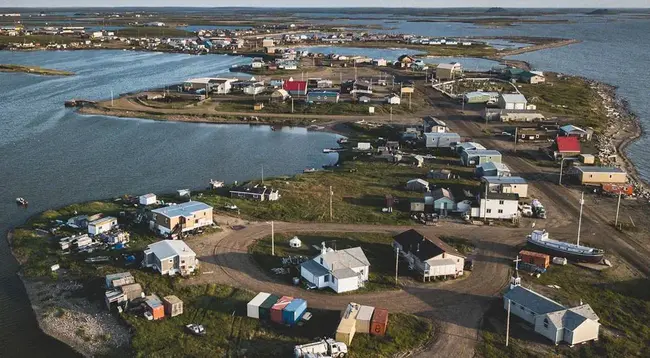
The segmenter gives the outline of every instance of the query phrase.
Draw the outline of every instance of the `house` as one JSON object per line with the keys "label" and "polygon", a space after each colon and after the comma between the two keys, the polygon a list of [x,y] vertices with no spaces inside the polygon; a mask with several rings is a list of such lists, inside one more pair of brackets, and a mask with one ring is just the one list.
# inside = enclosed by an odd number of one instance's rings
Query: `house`
{"label": "house", "polygon": [[463,275],[465,257],[452,247],[436,237],[427,237],[416,230],[412,229],[394,236],[393,246],[399,253],[409,264],[409,268],[413,268],[422,273],[423,280],[439,277],[457,277]]}
{"label": "house", "polygon": [[500,152],[495,150],[467,150],[461,152],[461,163],[466,166],[475,166],[490,162],[500,163],[502,160],[502,156]]}
{"label": "house", "polygon": [[287,91],[290,95],[306,95],[307,91],[307,82],[305,81],[285,81],[283,84],[283,89]]}
{"label": "house", "polygon": [[573,168],[573,173],[579,183],[583,185],[619,184],[623,184],[627,183],[627,173],[620,168],[614,167],[575,166]]}
{"label": "house", "polygon": [[502,193],[481,193],[478,199],[479,205],[480,206],[471,208],[471,217],[490,219],[512,219],[518,216],[519,194],[509,193],[506,194]]}
{"label": "house", "polygon": [[488,186],[488,191],[495,193],[513,193],[518,194],[521,199],[527,197],[528,189],[528,184],[523,178],[516,176],[483,176],[481,180],[484,184]]}
{"label": "house", "polygon": [[579,139],[579,140],[583,140],[590,141],[593,135],[593,129],[589,128],[586,130],[576,126],[569,124],[559,128],[559,136],[571,137],[575,137]]}
{"label": "house", "polygon": [[[543,121],[546,119],[544,115],[538,112],[535,112],[528,109],[520,110],[507,110],[503,109],[498,111],[498,119],[503,122],[534,122]],[[527,105],[527,108],[532,108],[530,107],[534,105]]]}
{"label": "house", "polygon": [[557,130],[550,130],[538,127],[519,127],[517,131],[517,141],[548,141],[556,138],[557,134]]}
{"label": "house", "polygon": [[168,275],[172,276],[176,274],[180,274],[184,276],[192,273],[199,267],[199,262],[196,258],[196,255],[183,240],[163,240],[149,245],[144,251],[143,267],[152,268],[164,275]]}
{"label": "house", "polygon": [[559,136],[555,139],[555,143],[553,145],[553,155],[556,160],[562,158],[570,157],[574,157],[578,156],[581,152],[580,142],[577,137],[565,137]]}
{"label": "house", "polygon": [[121,272],[123,273],[110,274],[105,276],[105,288],[108,289],[117,288],[126,285],[135,283],[135,279],[130,272]]}
{"label": "house", "polygon": [[543,74],[536,73],[528,71],[524,71],[518,75],[518,80],[519,80],[526,83],[533,84],[541,83],[545,82],[545,78]]}
{"label": "house", "polygon": [[460,134],[449,132],[444,133],[424,133],[425,139],[425,146],[428,148],[451,148],[461,141]]}
{"label": "house", "polygon": [[280,196],[279,191],[269,187],[256,185],[254,186],[246,186],[234,187],[230,190],[231,198],[238,198],[249,199],[257,201],[275,201],[279,200]]}
{"label": "house", "polygon": [[456,203],[453,195],[449,189],[442,188],[438,188],[429,193],[425,194],[425,205],[432,206],[433,210],[441,214],[446,214],[452,211],[456,210]]}
{"label": "house", "polygon": [[457,62],[450,63],[443,63],[439,64],[436,68],[436,79],[441,80],[449,80],[454,79],[462,75],[463,70],[461,64]]}
{"label": "house", "polygon": [[230,93],[233,83],[238,80],[235,78],[211,78],[208,77],[204,78],[198,78],[190,79],[186,80],[183,84],[183,89],[186,91],[192,91],[203,90],[207,92],[205,93],[210,93],[214,92],[218,94],[226,94]]}
{"label": "house", "polygon": [[265,91],[265,86],[260,84],[254,84],[248,86],[244,88],[243,93],[249,95],[257,95]]}
{"label": "house", "polygon": [[398,95],[394,94],[393,94],[386,97],[386,103],[393,105],[400,105],[401,103],[401,99]]}
{"label": "house", "polygon": [[205,203],[193,201],[183,203],[164,207],[152,210],[152,214],[150,224],[150,228],[162,235],[174,235],[178,233],[193,230],[213,224],[213,208]]}
{"label": "house", "polygon": [[427,174],[427,178],[432,179],[442,180],[446,180],[451,179],[452,175],[451,171],[447,169],[441,169],[439,170],[430,170]]}
{"label": "house", "polygon": [[397,62],[400,66],[401,67],[410,67],[410,66],[414,61],[415,63],[415,59],[409,55],[402,55],[397,58]]}
{"label": "house", "polygon": [[338,103],[339,99],[339,93],[332,91],[311,91],[307,94],[306,103]]}
{"label": "house", "polygon": [[282,102],[289,98],[290,96],[288,92],[284,89],[278,89],[274,91],[273,91],[271,95],[271,100],[275,102]]}
{"label": "house", "polygon": [[524,95],[517,93],[519,94],[500,94],[497,103],[499,108],[503,109],[512,110],[526,110],[527,108],[528,102]]}
{"label": "house", "polygon": [[92,221],[88,223],[88,234],[93,235],[98,235],[102,233],[110,231],[118,226],[117,218],[110,216],[108,216],[103,218]]}
{"label": "house", "polygon": [[426,181],[422,179],[411,179],[413,180],[409,180],[406,184],[406,189],[410,191],[412,191],[425,192],[429,190],[429,183]]}
{"label": "house", "polygon": [[270,38],[264,38],[262,41],[261,47],[274,47],[275,45],[274,39]]}
{"label": "house", "polygon": [[506,164],[502,163],[487,162],[479,165],[476,167],[475,172],[476,176],[480,178],[484,176],[489,176],[506,177],[511,175],[511,172],[509,168]]}
{"label": "house", "polygon": [[463,97],[464,102],[470,104],[476,104],[492,102],[496,103],[499,96],[499,92],[490,92],[477,91],[473,92],[467,92]]}
{"label": "house", "polygon": [[580,162],[584,164],[588,164],[591,165],[595,164],[595,156],[591,154],[585,154],[583,153],[579,155]]}
{"label": "house", "polygon": [[378,67],[383,67],[387,66],[387,61],[385,59],[381,58],[382,59],[376,59],[372,61],[373,65],[377,66]]}
{"label": "house", "polygon": [[486,148],[482,145],[478,143],[474,142],[463,142],[457,144],[456,149],[459,154],[463,152],[463,151],[474,150],[486,150]]}
{"label": "house", "polygon": [[318,288],[323,288],[328,287],[338,293],[353,291],[365,285],[368,280],[369,268],[370,264],[362,249],[358,247],[341,250],[336,250],[326,247],[323,241],[320,254],[312,259],[304,262],[300,265],[301,277]]}
{"label": "house", "polygon": [[530,289],[514,284],[504,296],[504,309],[534,326],[535,332],[551,340],[556,345],[564,341],[572,346],[578,344],[598,339],[600,325],[599,318],[588,304],[582,304],[576,307],[568,308]]}
{"label": "house", "polygon": [[78,215],[68,219],[66,224],[71,227],[74,228],[87,228],[89,220],[89,219],[88,215]]}
{"label": "house", "polygon": [[444,133],[448,131],[448,128],[445,122],[435,117],[429,116],[423,118],[423,133]]}
{"label": "house", "polygon": [[148,205],[152,205],[156,204],[157,198],[155,194],[151,193],[150,193],[148,194],[147,194],[139,196],[139,204],[147,206]]}

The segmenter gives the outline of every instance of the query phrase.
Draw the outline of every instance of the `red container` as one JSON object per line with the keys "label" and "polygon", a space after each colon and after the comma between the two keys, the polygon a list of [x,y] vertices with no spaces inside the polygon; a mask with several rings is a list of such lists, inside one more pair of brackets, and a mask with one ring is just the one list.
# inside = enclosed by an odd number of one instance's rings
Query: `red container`
{"label": "red container", "polygon": [[535,252],[524,250],[519,251],[519,255],[523,263],[524,262],[529,263],[545,269],[550,266],[550,256],[546,254]]}
{"label": "red container", "polygon": [[385,335],[388,323],[388,310],[381,308],[375,308],[370,327],[370,334],[378,336],[383,336]]}
{"label": "red container", "polygon": [[287,296],[283,296],[272,306],[270,311],[271,321],[281,324],[283,323],[283,311],[286,306],[293,300],[293,297]]}

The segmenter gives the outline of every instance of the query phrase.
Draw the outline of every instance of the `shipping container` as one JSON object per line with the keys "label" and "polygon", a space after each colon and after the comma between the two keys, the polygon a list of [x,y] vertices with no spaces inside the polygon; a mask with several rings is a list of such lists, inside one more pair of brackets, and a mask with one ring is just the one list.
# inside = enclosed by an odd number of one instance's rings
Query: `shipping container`
{"label": "shipping container", "polygon": [[525,250],[521,250],[519,253],[520,259],[521,257],[522,262],[535,265],[541,268],[547,269],[550,265],[550,256],[546,254]]}
{"label": "shipping container", "polygon": [[307,303],[304,299],[296,298],[289,303],[284,309],[282,315],[283,313],[283,322],[288,325],[292,326],[299,322],[305,312],[307,308]]}
{"label": "shipping container", "polygon": [[374,309],[374,307],[368,306],[361,306],[357,314],[356,319],[356,331],[360,333],[370,333],[370,326]]}
{"label": "shipping container", "polygon": [[602,192],[608,194],[618,195],[620,194],[629,196],[633,195],[634,191],[634,186],[630,184],[618,184],[604,183],[606,184],[602,184]]}
{"label": "shipping container", "polygon": [[183,301],[178,298],[178,297],[174,295],[170,295],[163,298],[163,304],[166,315],[173,317],[183,314]]}
{"label": "shipping container", "polygon": [[388,310],[380,308],[375,308],[373,316],[371,323],[371,327],[370,334],[381,336],[385,335],[388,323]]}
{"label": "shipping container", "polygon": [[260,319],[260,305],[264,303],[266,299],[272,296],[268,293],[260,292],[247,304],[247,316],[253,318]]}
{"label": "shipping container", "polygon": [[165,314],[163,303],[160,300],[156,295],[150,295],[152,296],[147,296],[146,303],[148,310],[152,315],[154,320],[156,320],[164,318]]}
{"label": "shipping container", "polygon": [[270,311],[273,305],[278,301],[280,297],[276,295],[271,294],[259,307],[259,319],[270,319]]}
{"label": "shipping container", "polygon": [[286,306],[293,300],[293,297],[287,296],[283,296],[271,307],[270,312],[270,317],[273,322],[280,324],[284,323],[283,320],[283,311]]}
{"label": "shipping container", "polygon": [[350,318],[343,318],[340,322],[337,328],[335,338],[336,341],[342,342],[349,346],[350,346],[353,338],[356,331],[356,319]]}

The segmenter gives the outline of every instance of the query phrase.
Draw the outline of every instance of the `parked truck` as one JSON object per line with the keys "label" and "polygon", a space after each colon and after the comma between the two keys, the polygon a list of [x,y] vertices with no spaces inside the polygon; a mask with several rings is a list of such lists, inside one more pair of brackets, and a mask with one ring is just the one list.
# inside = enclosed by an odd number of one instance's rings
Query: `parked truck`
{"label": "parked truck", "polygon": [[295,358],[303,358],[320,355],[335,358],[341,358],[346,356],[348,351],[347,346],[345,343],[335,341],[335,340],[330,338],[328,339],[323,339],[320,341],[302,345],[295,346],[294,351]]}
{"label": "parked truck", "polygon": [[546,212],[544,207],[540,201],[536,199],[534,199],[531,204],[534,217],[544,219],[546,219]]}

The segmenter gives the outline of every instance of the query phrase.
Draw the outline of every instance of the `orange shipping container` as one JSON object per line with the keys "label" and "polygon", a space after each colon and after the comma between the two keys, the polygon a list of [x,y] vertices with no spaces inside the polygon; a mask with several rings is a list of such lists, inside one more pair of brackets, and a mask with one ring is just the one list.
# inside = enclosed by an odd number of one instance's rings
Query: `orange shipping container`
{"label": "orange shipping container", "polygon": [[550,256],[545,254],[524,250],[519,251],[519,255],[523,263],[524,262],[529,263],[545,269],[550,266]]}
{"label": "orange shipping container", "polygon": [[370,333],[373,335],[384,336],[386,332],[388,323],[388,310],[381,308],[376,308],[373,315],[370,328]]}

